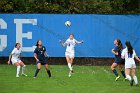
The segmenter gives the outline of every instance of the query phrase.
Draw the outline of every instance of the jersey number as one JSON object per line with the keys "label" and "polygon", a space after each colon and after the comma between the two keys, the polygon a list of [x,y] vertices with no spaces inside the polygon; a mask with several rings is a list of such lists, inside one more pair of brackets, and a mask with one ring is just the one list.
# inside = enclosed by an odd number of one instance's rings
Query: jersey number
{"label": "jersey number", "polygon": [[132,58],[132,54],[128,53],[128,58]]}

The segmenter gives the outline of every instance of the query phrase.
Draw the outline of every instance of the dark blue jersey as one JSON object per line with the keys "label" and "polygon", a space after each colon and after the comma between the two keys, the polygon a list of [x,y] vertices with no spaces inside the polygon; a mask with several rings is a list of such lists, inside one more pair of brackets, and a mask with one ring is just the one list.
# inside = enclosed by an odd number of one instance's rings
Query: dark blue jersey
{"label": "dark blue jersey", "polygon": [[114,52],[118,52],[118,55],[115,55],[115,62],[119,63],[120,62],[122,61],[121,56],[121,51],[117,45],[114,49]]}
{"label": "dark blue jersey", "polygon": [[37,57],[39,60],[40,61],[46,60],[45,59],[45,55],[46,49],[43,45],[42,48],[36,47],[36,50],[35,48],[34,53],[36,53]]}

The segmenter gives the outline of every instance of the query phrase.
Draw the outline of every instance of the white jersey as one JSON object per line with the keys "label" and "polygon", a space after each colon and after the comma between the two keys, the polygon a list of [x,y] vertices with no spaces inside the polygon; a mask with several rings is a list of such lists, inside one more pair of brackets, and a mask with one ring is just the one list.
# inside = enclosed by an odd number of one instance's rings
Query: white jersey
{"label": "white jersey", "polygon": [[134,58],[136,54],[134,50],[133,49],[133,54],[132,55],[128,53],[128,49],[127,48],[123,49],[121,56],[122,55],[124,58],[125,56],[125,62],[126,66],[128,64],[135,64],[135,62]]}
{"label": "white jersey", "polygon": [[66,52],[74,53],[75,51],[75,46],[76,42],[75,41],[77,40],[73,39],[74,40],[67,39],[65,43],[67,45],[66,50]]}
{"label": "white jersey", "polygon": [[12,52],[11,51],[12,59],[20,59],[21,51],[21,49],[18,50],[17,48],[14,48]]}

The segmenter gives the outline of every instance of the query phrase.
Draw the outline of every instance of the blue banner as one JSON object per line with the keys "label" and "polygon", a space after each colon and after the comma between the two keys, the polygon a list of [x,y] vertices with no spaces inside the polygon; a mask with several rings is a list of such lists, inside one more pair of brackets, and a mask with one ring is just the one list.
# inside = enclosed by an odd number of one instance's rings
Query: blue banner
{"label": "blue banner", "polygon": [[[129,40],[132,44],[138,55],[140,55],[140,23],[140,16],[138,15],[107,15],[85,14],[79,14],[75,15],[71,14],[0,14],[0,56],[2,57],[9,56],[16,42],[20,42],[22,47],[22,56],[25,57],[33,57],[33,51],[34,51],[37,40],[41,40],[43,41],[43,45],[45,46],[50,57],[64,57],[65,55],[65,48],[60,45],[59,40],[62,40],[64,43],[67,38],[68,38],[70,33],[74,33],[76,41],[77,40],[82,40],[85,42],[82,44],[77,44],[75,49],[76,57],[111,57],[115,56],[111,53],[111,49],[115,47],[113,43],[116,38],[120,39],[123,43],[124,47],[125,47],[124,43]],[[70,27],[65,26],[65,23],[68,19],[71,23]]]}

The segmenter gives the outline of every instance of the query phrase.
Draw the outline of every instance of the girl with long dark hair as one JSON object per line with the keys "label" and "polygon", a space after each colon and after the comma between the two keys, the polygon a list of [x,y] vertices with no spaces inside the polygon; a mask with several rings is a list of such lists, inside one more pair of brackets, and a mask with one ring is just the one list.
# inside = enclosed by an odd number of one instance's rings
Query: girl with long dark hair
{"label": "girl with long dark hair", "polygon": [[111,65],[111,69],[115,75],[116,77],[115,81],[117,81],[120,77],[118,74],[116,69],[114,68],[118,67],[119,70],[124,78],[126,79],[125,72],[123,70],[124,60],[122,60],[121,56],[121,52],[123,48],[121,41],[118,39],[116,39],[114,40],[115,48],[112,49],[112,52],[115,56],[115,60],[113,64]]}
{"label": "girl with long dark hair", "polygon": [[[137,87],[138,83],[138,82],[136,74],[136,66],[134,58],[138,60],[140,63],[140,60],[136,54],[135,51],[132,46],[130,42],[128,41],[125,43],[126,47],[127,48],[123,49],[121,56],[122,54],[122,58],[126,59],[125,60],[125,71],[126,77],[130,82],[131,87],[133,85],[133,81],[134,83]],[[131,78],[130,73],[131,72],[133,78]]]}
{"label": "girl with long dark hair", "polygon": [[48,53],[47,55],[45,46],[42,45],[42,41],[40,40],[38,40],[36,46],[37,46],[35,50],[34,51],[34,58],[35,58],[37,63],[37,67],[34,77],[35,79],[37,76],[37,75],[41,68],[41,65],[44,65],[45,68],[49,77],[51,77],[51,73],[48,67],[48,62],[46,61],[46,57],[48,57]]}

